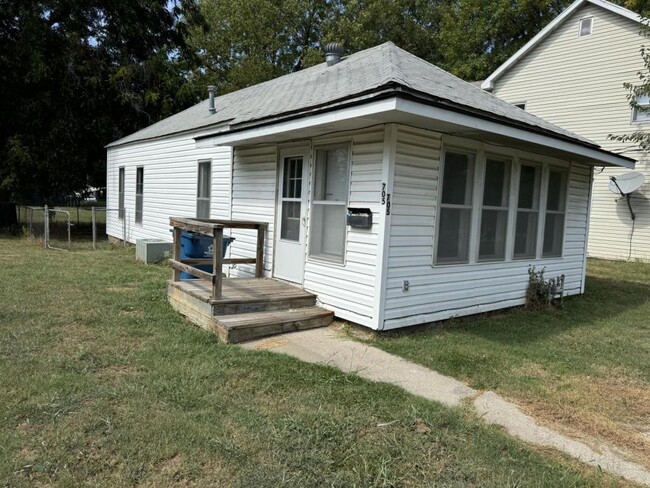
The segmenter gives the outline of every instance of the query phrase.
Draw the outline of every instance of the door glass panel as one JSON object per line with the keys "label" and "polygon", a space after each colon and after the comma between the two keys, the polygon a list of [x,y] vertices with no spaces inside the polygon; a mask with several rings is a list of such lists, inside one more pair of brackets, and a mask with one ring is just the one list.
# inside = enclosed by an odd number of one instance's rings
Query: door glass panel
{"label": "door glass panel", "polygon": [[298,242],[300,241],[301,211],[302,209],[302,182],[303,162],[302,157],[284,158],[282,197],[281,224],[280,237],[283,239]]}

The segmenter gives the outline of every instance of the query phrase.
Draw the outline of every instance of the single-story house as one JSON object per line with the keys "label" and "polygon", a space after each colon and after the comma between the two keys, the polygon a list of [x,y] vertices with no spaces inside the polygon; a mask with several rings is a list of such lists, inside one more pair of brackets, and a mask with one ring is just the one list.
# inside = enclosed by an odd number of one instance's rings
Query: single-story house
{"label": "single-story house", "polygon": [[[326,63],[208,100],[108,146],[108,207],[124,209],[108,219],[108,234],[120,237],[122,217],[128,219],[131,241],[141,236],[169,238],[169,217],[210,216],[214,218],[268,222],[264,251],[264,275],[297,286],[316,295],[320,306],[342,318],[377,330],[391,329],[524,304],[529,266],[545,267],[549,275],[566,275],[565,294],[578,294],[584,291],[588,223],[594,165],[633,168],[635,160],[605,151],[591,141],[545,121],[455,77],[389,42],[342,58],[338,45],[329,45]],[[233,229],[232,258],[255,257],[255,236]],[[226,270],[231,277],[253,276],[253,267],[239,263]]]}

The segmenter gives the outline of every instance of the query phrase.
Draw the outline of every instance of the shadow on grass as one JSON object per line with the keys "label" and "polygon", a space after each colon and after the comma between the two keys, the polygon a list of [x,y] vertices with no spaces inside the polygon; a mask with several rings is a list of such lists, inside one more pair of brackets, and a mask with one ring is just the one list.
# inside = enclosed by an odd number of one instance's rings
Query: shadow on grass
{"label": "shadow on grass", "polygon": [[621,322],[614,319],[624,313],[639,308],[650,302],[650,285],[634,282],[592,276],[587,278],[585,294],[565,298],[563,309],[528,310],[523,307],[477,315],[451,319],[444,321],[400,330],[381,333],[380,338],[391,340],[389,338],[426,336],[445,333],[466,333],[491,341],[514,345],[532,343],[582,327],[613,327]]}

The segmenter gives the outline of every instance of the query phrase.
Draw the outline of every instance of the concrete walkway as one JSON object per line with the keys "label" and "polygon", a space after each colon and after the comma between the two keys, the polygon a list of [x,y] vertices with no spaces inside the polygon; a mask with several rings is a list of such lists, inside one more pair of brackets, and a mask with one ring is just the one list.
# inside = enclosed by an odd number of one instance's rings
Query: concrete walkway
{"label": "concrete walkway", "polygon": [[462,382],[373,347],[348,339],[331,328],[321,328],[292,333],[242,344],[246,349],[267,350],[290,355],[306,362],[333,366],[347,373],[353,373],[372,381],[394,384],[413,394],[452,407],[461,405],[465,401],[470,402],[484,422],[501,426],[512,435],[530,444],[554,448],[590,465],[596,466],[634,482],[650,486],[650,471],[638,464],[626,460],[604,446],[599,446],[597,451],[583,443],[576,441],[550,429],[537,425],[534,419],[520,411],[517,406],[493,392],[480,392],[469,387]]}

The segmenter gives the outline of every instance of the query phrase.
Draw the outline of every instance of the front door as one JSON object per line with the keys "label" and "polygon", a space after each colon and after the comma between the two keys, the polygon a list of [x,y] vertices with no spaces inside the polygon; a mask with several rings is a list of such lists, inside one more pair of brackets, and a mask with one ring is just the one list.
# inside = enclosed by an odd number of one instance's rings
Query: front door
{"label": "front door", "polygon": [[307,149],[285,149],[281,151],[279,167],[279,188],[277,206],[277,215],[274,272],[274,276],[291,282],[302,283],[304,271],[307,191]]}

